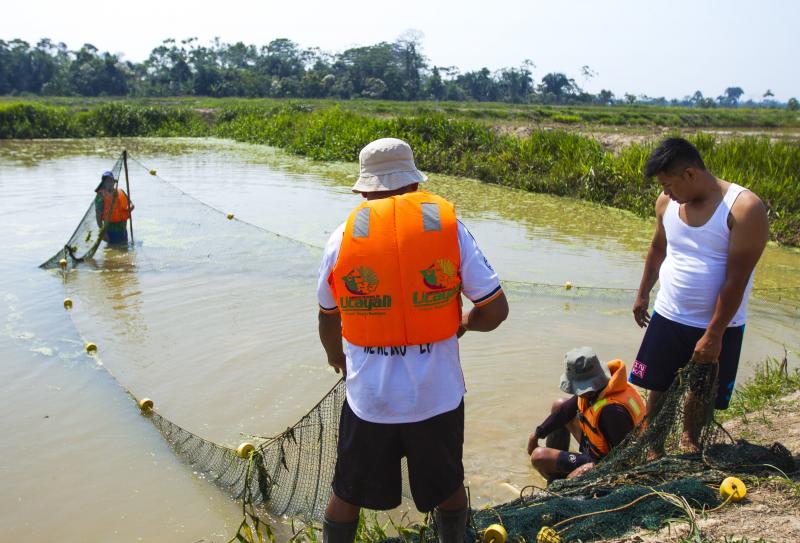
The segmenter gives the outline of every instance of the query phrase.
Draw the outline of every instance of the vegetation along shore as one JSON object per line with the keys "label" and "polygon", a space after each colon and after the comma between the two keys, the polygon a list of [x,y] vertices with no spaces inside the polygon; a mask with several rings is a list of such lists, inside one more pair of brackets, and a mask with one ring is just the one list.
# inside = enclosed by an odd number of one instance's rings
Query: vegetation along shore
{"label": "vegetation along shore", "polygon": [[[391,103],[371,102],[366,105],[340,105],[327,101],[231,100],[203,103],[206,107],[176,99],[162,103],[135,101],[53,99],[56,105],[41,101],[0,101],[0,138],[56,138],[156,136],[222,137],[244,142],[270,145],[316,160],[356,161],[360,149],[370,140],[390,136],[404,138],[415,150],[417,163],[422,170],[474,178],[523,190],[575,197],[627,210],[643,216],[652,215],[658,184],[643,179],[640,171],[654,142],[633,143],[610,150],[593,138],[567,128],[537,127],[520,136],[499,129],[479,117],[501,117],[491,110],[508,108],[508,116],[519,115],[526,107],[462,107],[459,113],[427,102],[414,108],[405,103],[392,110]],[[749,135],[721,139],[712,134],[697,133],[691,138],[717,176],[753,188],[768,206],[773,240],[787,245],[800,246],[800,145],[793,140]],[[658,127],[658,115],[669,114],[673,108],[640,107],[642,118]],[[528,106],[532,112],[547,106]]]}

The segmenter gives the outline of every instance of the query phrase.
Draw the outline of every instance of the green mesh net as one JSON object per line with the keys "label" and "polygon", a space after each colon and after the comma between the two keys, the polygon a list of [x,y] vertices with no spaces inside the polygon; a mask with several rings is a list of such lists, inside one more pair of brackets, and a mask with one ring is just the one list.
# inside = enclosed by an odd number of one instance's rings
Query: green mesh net
{"label": "green mesh net", "polygon": [[328,499],[335,465],[339,415],[345,396],[344,382],[340,381],[307,415],[283,433],[268,439],[255,439],[256,447],[252,455],[242,456],[236,450],[201,438],[173,423],[154,411],[148,411],[147,415],[178,454],[207,479],[220,487],[235,499],[263,507],[275,516],[285,515],[310,520],[321,519]]}
{"label": "green mesh net", "polygon": [[[94,199],[93,199],[78,226],[63,247],[49,259],[39,266],[44,269],[58,268],[62,260],[66,262],[66,268],[73,268],[77,263],[93,258],[103,239],[109,221],[105,221],[99,226],[97,222],[97,212]],[[121,172],[124,164],[123,155],[119,156],[111,170],[115,181],[115,188],[119,181]]]}
{"label": "green mesh net", "polygon": [[[649,417],[598,465],[580,477],[554,481],[546,489],[526,488],[518,500],[473,512],[467,541],[481,540],[484,529],[496,523],[506,528],[510,541],[535,541],[543,529],[550,530],[562,541],[595,541],[618,537],[637,529],[656,530],[670,520],[694,515],[721,505],[717,490],[721,481],[728,476],[760,475],[795,472],[796,468],[792,454],[779,443],[766,447],[734,439],[715,421],[713,404],[716,393],[715,366],[690,363],[680,373],[663,398],[660,411]],[[682,444],[683,422],[687,408],[700,420],[700,452],[686,452]],[[435,525],[428,533],[426,541],[437,541]]]}
{"label": "green mesh net", "polygon": [[[638,527],[655,528],[670,518],[686,514],[686,507],[700,509],[719,505],[715,486],[728,474],[757,474],[777,468],[787,472],[795,470],[791,455],[782,446],[762,447],[733,439],[714,421],[712,405],[717,386],[713,366],[689,364],[664,397],[661,410],[594,469],[578,479],[555,481],[549,488],[525,492],[517,501],[473,512],[468,540],[473,542],[489,524],[504,524],[512,541],[534,541],[542,527],[551,527],[566,541],[588,541],[618,536]],[[137,245],[130,250],[101,250],[102,228],[97,226],[93,202],[66,245],[41,267],[58,269],[61,258],[69,263],[62,271],[67,296],[83,299],[70,314],[78,330],[102,336],[103,330],[88,330],[98,322],[112,321],[111,314],[121,308],[107,301],[126,298],[108,278],[116,272],[137,271],[139,290],[175,289],[180,283],[194,280],[194,271],[204,269],[204,280],[249,285],[257,275],[266,290],[280,293],[285,284],[308,284],[316,279],[313,271],[321,249],[256,227],[202,203],[133,159],[141,176],[136,195]],[[313,522],[321,521],[328,498],[335,464],[339,416],[345,396],[344,382],[338,382],[305,415],[275,436],[248,436],[252,452],[200,436],[167,418],[157,406],[142,410],[174,450],[195,471],[253,510]],[[528,295],[565,301],[597,298],[628,307],[634,290],[630,289],[506,281],[504,287],[510,295]],[[751,311],[762,311],[791,328],[800,324],[800,287],[755,290]],[[700,400],[693,408],[702,421],[700,432],[702,453],[686,454],[681,448],[682,421],[688,394]],[[103,365],[138,404],[140,399],[134,390],[141,387],[123,365]],[[104,352],[111,359],[125,360],[124,337],[108,334]],[[122,165],[120,158],[112,171],[118,180]],[[424,536],[435,541],[435,529]],[[249,292],[257,305],[259,293]]]}

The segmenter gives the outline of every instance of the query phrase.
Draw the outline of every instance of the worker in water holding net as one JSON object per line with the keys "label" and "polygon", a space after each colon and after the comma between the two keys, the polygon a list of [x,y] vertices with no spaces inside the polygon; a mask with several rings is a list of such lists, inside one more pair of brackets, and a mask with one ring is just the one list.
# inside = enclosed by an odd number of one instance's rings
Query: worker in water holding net
{"label": "worker in water holding net", "polygon": [[[753,272],[769,238],[766,208],[761,200],[749,190],[715,177],[706,167],[697,149],[684,138],[668,138],[653,150],[645,165],[644,174],[646,178],[656,177],[663,188],[655,206],[657,226],[647,257],[633,312],[636,324],[647,329],[630,376],[631,383],[650,390],[647,407],[652,417],[660,409],[664,393],[669,388],[677,373],[690,359],[699,364],[714,364],[718,385],[715,409],[726,409],[733,392],[743,338],[748,300],[752,286]],[[690,390],[684,410],[682,447],[687,453],[700,450],[700,433],[704,418],[703,399]],[[658,279],[660,283],[652,317],[649,313],[649,294]],[[664,451],[652,450],[653,457]]]}
{"label": "worker in water holding net", "polygon": [[102,228],[104,222],[108,222],[104,238],[107,243],[113,245],[128,245],[127,225],[133,206],[124,191],[117,186],[117,181],[111,171],[106,171],[102,174],[100,183],[96,189],[95,208],[96,220],[98,227]]}
{"label": "worker in water holding net", "polygon": [[[360,152],[360,176],[352,190],[366,199],[330,237],[323,255],[318,282],[319,332],[330,365],[346,376],[346,398],[341,413],[333,491],[325,513],[323,536],[327,543],[350,543],[354,540],[360,507],[383,511],[400,506],[402,493],[401,458],[407,459],[411,494],[418,510],[433,513],[441,542],[464,542],[468,511],[462,460],[464,429],[464,380],[459,357],[458,338],[467,331],[492,331],[508,316],[508,305],[498,277],[464,225],[456,219],[453,203],[418,189],[418,183],[428,180],[415,166],[411,147],[401,139],[385,138],[371,142]],[[461,292],[475,304],[470,311],[462,314]]]}
{"label": "worker in water holding net", "polygon": [[[550,415],[529,437],[527,450],[533,465],[546,480],[577,477],[590,469],[625,439],[628,433],[642,421],[645,415],[645,405],[637,390],[628,383],[626,365],[620,360],[614,360],[605,365],[601,364],[596,354],[587,346],[567,352],[565,371],[561,378],[561,390],[574,396],[555,400]],[[579,445],[577,454],[569,451],[570,436],[574,437]],[[538,444],[540,439],[546,439],[545,447]]]}

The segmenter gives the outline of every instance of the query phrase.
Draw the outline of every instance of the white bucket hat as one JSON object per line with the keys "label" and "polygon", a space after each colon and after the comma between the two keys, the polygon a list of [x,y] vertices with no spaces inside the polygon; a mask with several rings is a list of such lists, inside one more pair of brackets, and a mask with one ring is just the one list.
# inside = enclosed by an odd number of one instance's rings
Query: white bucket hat
{"label": "white bucket hat", "polygon": [[371,142],[362,149],[359,156],[360,170],[359,178],[352,190],[357,193],[396,190],[412,184],[427,181],[427,177],[416,168],[411,148],[405,141],[395,138],[383,138]]}

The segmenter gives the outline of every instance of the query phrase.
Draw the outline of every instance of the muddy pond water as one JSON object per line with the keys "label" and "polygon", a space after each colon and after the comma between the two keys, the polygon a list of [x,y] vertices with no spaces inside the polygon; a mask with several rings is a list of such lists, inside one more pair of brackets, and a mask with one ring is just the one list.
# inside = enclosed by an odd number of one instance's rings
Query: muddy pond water
{"label": "muddy pond water", "polygon": [[[239,506],[180,461],[123,390],[155,399],[160,413],[185,428],[212,441],[237,445],[244,435],[274,435],[300,419],[338,379],[327,367],[317,338],[315,284],[321,245],[360,200],[350,190],[358,165],[312,163],[269,148],[212,140],[98,140],[0,141],[0,410],[0,523],[3,540],[228,541],[239,522]],[[629,311],[653,224],[632,214],[570,199],[531,194],[463,179],[432,175],[426,188],[454,201],[462,218],[505,283],[512,310],[508,322],[491,334],[468,333],[461,341],[462,364],[467,385],[465,467],[474,507],[514,499],[525,485],[543,483],[530,467],[524,449],[528,434],[542,419],[557,396],[564,353],[575,346],[592,345],[602,359],[633,359],[642,336]],[[67,241],[90,202],[101,172],[109,168],[124,147],[129,150],[135,244],[128,252],[101,247],[95,258],[70,272],[65,282],[57,272],[37,268]],[[754,300],[745,340],[740,380],[768,356],[783,356],[785,345],[794,364],[800,344],[797,307],[771,291],[769,302]],[[800,286],[800,253],[770,246],[757,270],[756,288]],[[85,340],[99,345],[96,358],[83,353]],[[75,303],[69,315],[61,306],[66,295]],[[561,288],[566,283],[599,289]]]}

